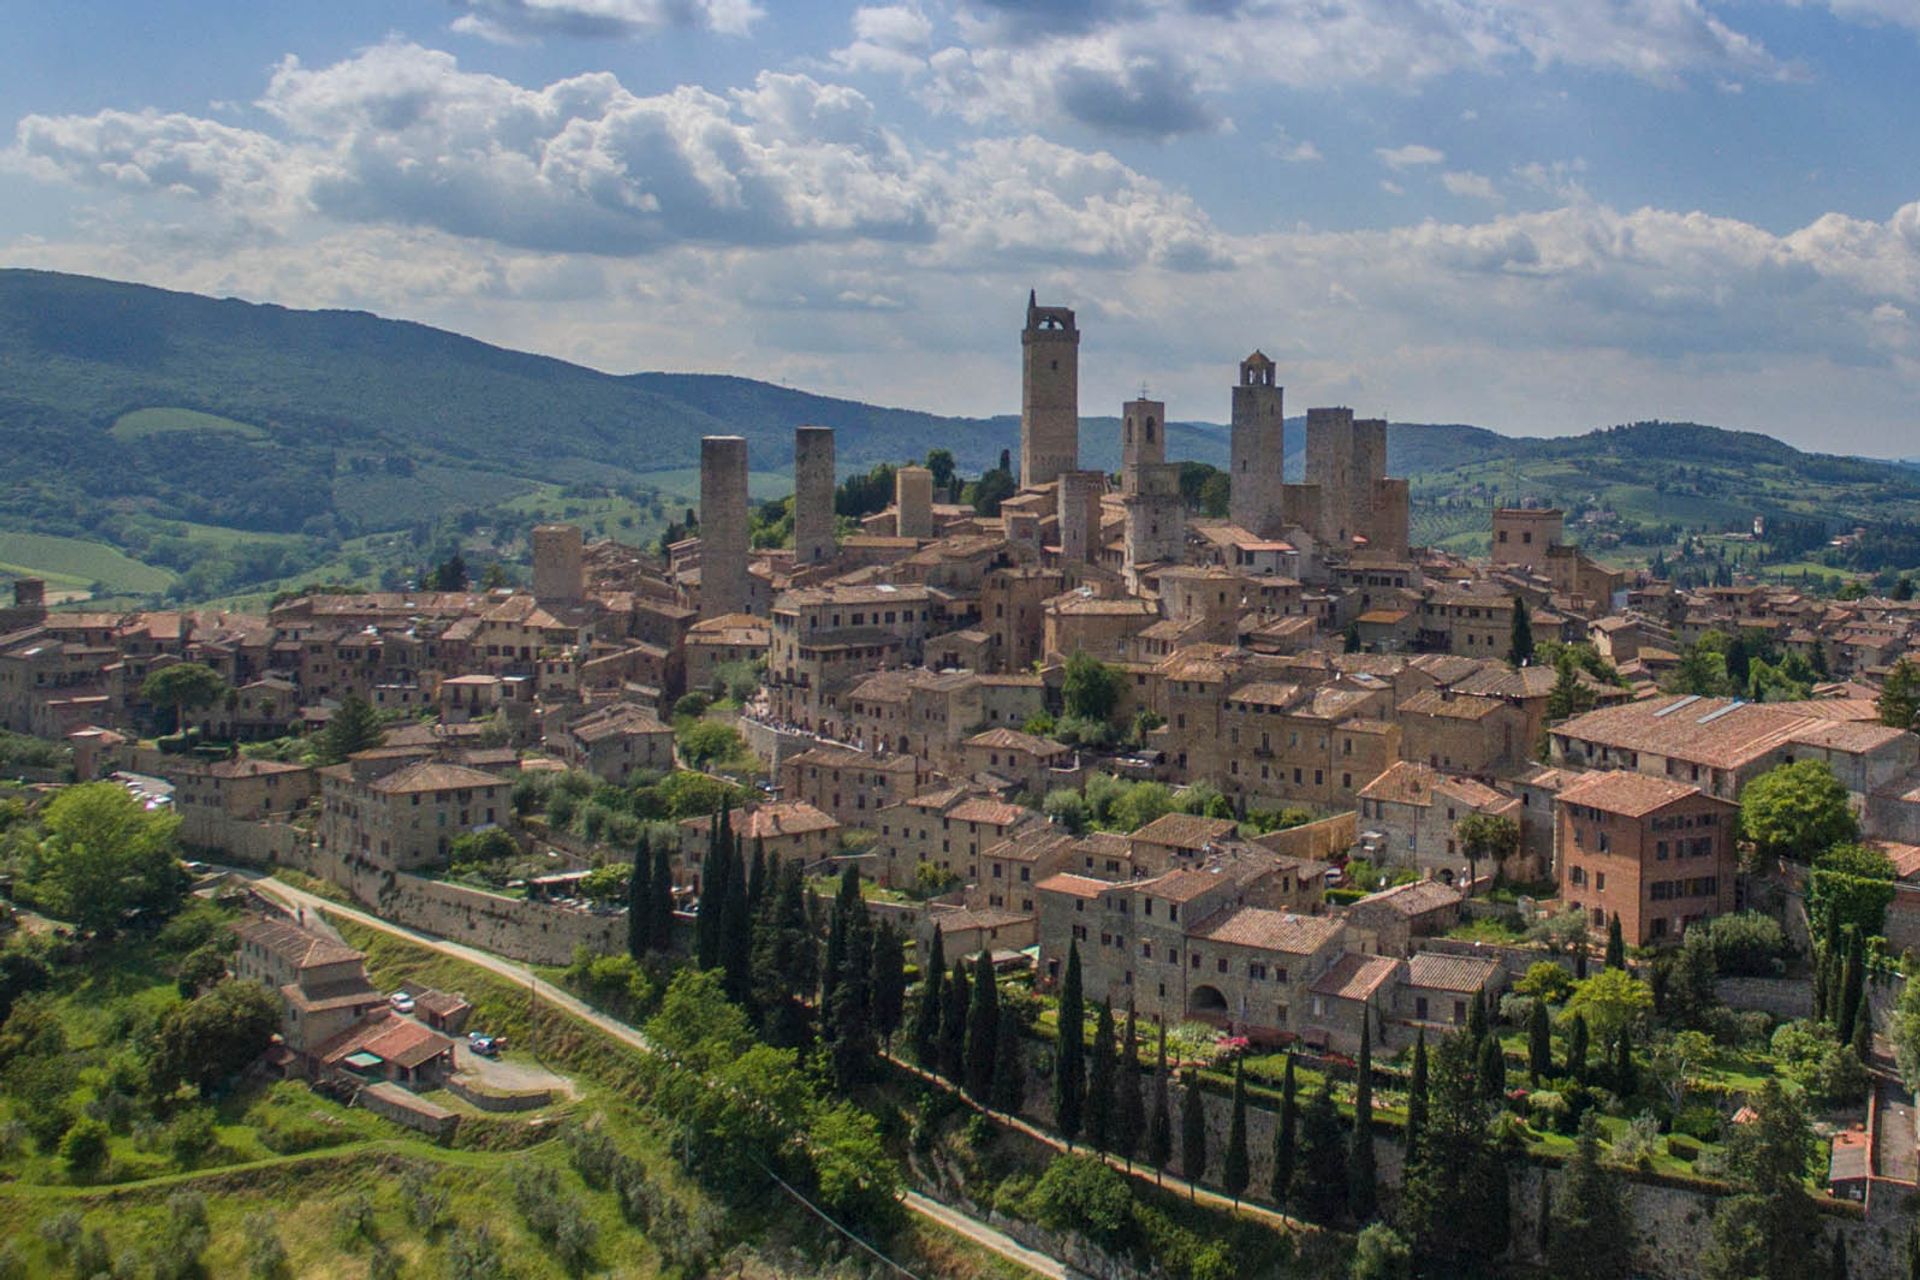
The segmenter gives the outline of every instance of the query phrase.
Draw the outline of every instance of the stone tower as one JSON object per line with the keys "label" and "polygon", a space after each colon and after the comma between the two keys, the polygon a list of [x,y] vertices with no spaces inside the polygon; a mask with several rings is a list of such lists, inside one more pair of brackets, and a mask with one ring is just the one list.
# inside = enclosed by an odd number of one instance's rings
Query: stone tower
{"label": "stone tower", "polygon": [[748,452],[746,439],[738,436],[709,436],[702,439],[700,489],[701,587],[699,601],[702,619],[748,610]]}
{"label": "stone tower", "polygon": [[533,569],[533,593],[537,600],[565,606],[579,604],[584,597],[585,584],[582,531],[578,526],[569,524],[538,525],[532,531]]}
{"label": "stone tower", "polygon": [[1404,557],[1408,543],[1408,500],[1406,480],[1386,478],[1387,426],[1385,419],[1355,420],[1349,408],[1326,408],[1308,410],[1306,485],[1318,490],[1319,512],[1315,532],[1326,550],[1343,553],[1353,549],[1355,537],[1364,538],[1370,549]]}
{"label": "stone tower", "polygon": [[1122,414],[1122,493],[1133,494],[1140,491],[1142,474],[1149,468],[1163,465],[1165,461],[1165,406],[1163,402],[1148,400],[1144,396],[1124,404]]}
{"label": "stone tower", "polygon": [[1283,507],[1285,440],[1283,390],[1277,383],[1275,364],[1258,349],[1241,362],[1239,383],[1233,388],[1230,455],[1230,518],[1233,524],[1265,539],[1280,536],[1286,522]]}
{"label": "stone tower", "polygon": [[1078,469],[1078,332],[1071,308],[1039,306],[1031,290],[1022,338],[1023,372],[1020,464],[1020,485],[1031,487],[1052,483],[1061,472]]}
{"label": "stone tower", "polygon": [[821,563],[832,559],[836,553],[834,502],[836,481],[834,432],[831,428],[812,426],[796,427],[794,453],[795,494],[793,512],[793,547],[796,566]]}
{"label": "stone tower", "polygon": [[932,496],[933,476],[929,469],[916,465],[906,465],[895,472],[896,536],[929,540],[933,536]]}
{"label": "stone tower", "polygon": [[1061,473],[1058,479],[1058,515],[1059,537],[1062,560],[1071,564],[1085,563],[1098,559],[1100,548],[1101,498],[1105,490],[1105,475],[1098,471],[1075,470]]}

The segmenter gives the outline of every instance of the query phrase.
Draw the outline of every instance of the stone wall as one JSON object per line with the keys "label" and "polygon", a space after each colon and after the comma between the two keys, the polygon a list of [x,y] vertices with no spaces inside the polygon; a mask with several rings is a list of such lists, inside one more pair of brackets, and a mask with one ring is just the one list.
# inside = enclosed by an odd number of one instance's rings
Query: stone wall
{"label": "stone wall", "polygon": [[1804,979],[1735,977],[1719,979],[1716,984],[1716,992],[1723,1003],[1732,1008],[1742,1010],[1758,1010],[1783,1019],[1804,1019],[1812,1016],[1812,984]]}
{"label": "stone wall", "polygon": [[1356,811],[1347,811],[1324,819],[1257,837],[1253,842],[1280,855],[1326,862],[1334,853],[1342,853],[1351,848],[1356,839],[1357,815]]}
{"label": "stone wall", "polygon": [[398,1085],[382,1082],[363,1087],[355,1096],[355,1105],[407,1127],[421,1131],[441,1142],[448,1142],[458,1126],[460,1116],[414,1095]]}
{"label": "stone wall", "polygon": [[545,1089],[509,1094],[492,1092],[471,1083],[458,1074],[445,1080],[447,1090],[477,1108],[491,1112],[512,1113],[536,1110],[549,1104],[553,1099],[553,1090]]}

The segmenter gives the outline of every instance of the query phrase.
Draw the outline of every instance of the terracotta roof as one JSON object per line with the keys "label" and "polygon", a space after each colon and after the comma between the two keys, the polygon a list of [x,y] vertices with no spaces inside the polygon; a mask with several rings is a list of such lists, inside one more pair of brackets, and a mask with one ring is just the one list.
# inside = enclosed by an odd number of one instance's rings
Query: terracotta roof
{"label": "terracotta roof", "polygon": [[1431,989],[1470,993],[1484,990],[1496,978],[1501,967],[1499,962],[1491,959],[1426,952],[1419,952],[1407,960],[1406,985]]}
{"label": "terracotta roof", "polygon": [[1554,728],[1553,733],[1619,750],[1643,751],[1722,768],[1734,768],[1755,760],[1805,734],[1828,727],[1832,722],[1854,719],[1846,698],[1775,704],[1756,704],[1727,699],[1669,695],[1589,712]]}
{"label": "terracotta roof", "polygon": [[[837,830],[841,824],[824,812],[801,800],[763,804],[748,810],[728,810],[728,831],[738,833],[746,840],[760,839],[769,840],[822,831]],[[697,832],[711,831],[713,815],[701,815],[682,820],[681,826]]]}
{"label": "terracotta roof", "polygon": [[460,765],[423,761],[397,770],[368,784],[370,790],[383,794],[408,794],[480,788],[505,785],[503,778]]}
{"label": "terracotta roof", "polygon": [[1068,753],[1070,749],[1058,742],[1006,728],[996,728],[977,735],[967,740],[965,746],[1020,751],[1043,757],[1052,757]]}
{"label": "terracotta roof", "polygon": [[282,920],[257,917],[234,924],[233,930],[243,943],[253,943],[277,955],[296,969],[360,960],[361,953],[346,945]]}
{"label": "terracotta roof", "polygon": [[1242,906],[1228,908],[1211,916],[1189,932],[1192,937],[1199,940],[1293,954],[1313,954],[1341,931],[1341,922],[1331,917],[1316,917],[1263,908]]}
{"label": "terracotta roof", "polygon": [[972,822],[1004,827],[1011,826],[1031,812],[1017,805],[984,797],[973,797],[954,807],[946,816],[952,820]]}
{"label": "terracotta roof", "polygon": [[1396,710],[1402,715],[1426,715],[1465,720],[1478,720],[1494,713],[1506,704],[1498,699],[1467,694],[1448,694],[1436,689],[1421,691],[1401,702]]}
{"label": "terracotta roof", "polygon": [[1232,820],[1171,812],[1136,830],[1130,836],[1130,840],[1190,849],[1200,849],[1208,843],[1231,838],[1238,832],[1238,824]]}
{"label": "terracotta roof", "polygon": [[1350,952],[1344,955],[1309,985],[1310,992],[1318,996],[1359,1001],[1370,999],[1384,985],[1394,978],[1400,967],[1400,962],[1389,957]]}
{"label": "terracotta roof", "polygon": [[1640,817],[1692,796],[1703,794],[1698,787],[1632,771],[1617,770],[1588,773],[1562,788],[1558,797],[1561,803],[1582,805],[1629,817]]}
{"label": "terracotta roof", "polygon": [[1105,892],[1116,887],[1113,883],[1071,873],[1058,873],[1036,883],[1039,891],[1062,893],[1082,899],[1097,899]]}
{"label": "terracotta roof", "polygon": [[1390,888],[1367,896],[1351,904],[1349,912],[1373,907],[1384,908],[1409,918],[1456,905],[1463,899],[1458,891],[1438,880],[1423,880]]}

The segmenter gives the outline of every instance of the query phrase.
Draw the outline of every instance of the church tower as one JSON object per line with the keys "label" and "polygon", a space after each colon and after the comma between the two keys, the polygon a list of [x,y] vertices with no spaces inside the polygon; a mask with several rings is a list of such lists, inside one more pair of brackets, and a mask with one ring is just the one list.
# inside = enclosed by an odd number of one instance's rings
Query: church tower
{"label": "church tower", "polygon": [[1078,470],[1078,332],[1071,308],[1039,306],[1031,290],[1022,338],[1023,378],[1019,483],[1026,488],[1053,483],[1062,472]]}
{"label": "church tower", "polygon": [[1275,363],[1257,349],[1240,364],[1240,382],[1233,388],[1230,454],[1230,517],[1233,524],[1265,539],[1279,536],[1285,524],[1283,508],[1285,434],[1282,387],[1277,384]]}

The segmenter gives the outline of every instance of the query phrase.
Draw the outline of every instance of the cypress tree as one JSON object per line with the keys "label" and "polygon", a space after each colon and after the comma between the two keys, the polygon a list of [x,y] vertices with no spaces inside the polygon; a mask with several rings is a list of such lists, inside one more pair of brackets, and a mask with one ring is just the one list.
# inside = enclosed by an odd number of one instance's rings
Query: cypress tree
{"label": "cypress tree", "polygon": [[996,1039],[999,1028],[998,992],[990,951],[983,947],[976,962],[966,1033],[965,1054],[965,1089],[976,1101],[985,1104],[989,1101],[997,1058]]}
{"label": "cypress tree", "polygon": [[1183,1095],[1181,1125],[1181,1174],[1196,1188],[1204,1176],[1208,1158],[1203,1099],[1197,1074],[1191,1070],[1183,1074]]}
{"label": "cypress tree", "polygon": [[1841,970],[1840,999],[1836,1022],[1837,1037],[1842,1044],[1851,1044],[1855,1035],[1855,1025],[1863,1003],[1865,958],[1864,941],[1861,931],[1854,924],[1847,924],[1843,929],[1844,960]]}
{"label": "cypress tree", "polygon": [[941,931],[936,923],[933,930],[928,954],[923,961],[921,969],[921,994],[913,1030],[915,1056],[920,1066],[936,1073],[939,1069],[939,1046],[941,1042],[943,985],[945,981],[944,945]]}
{"label": "cypress tree", "polygon": [[1630,1097],[1637,1089],[1637,1078],[1632,1055],[1632,1037],[1623,1027],[1615,1041],[1616,1052],[1613,1073],[1613,1083],[1615,1091],[1623,1099]]}
{"label": "cypress tree", "polygon": [[1609,919],[1604,968],[1625,970],[1626,963],[1624,939],[1620,918],[1616,911]]}
{"label": "cypress tree", "polygon": [[1493,1136],[1475,1070],[1476,1045],[1461,1035],[1444,1036],[1433,1056],[1428,1118],[1422,1129],[1417,1158],[1409,1163],[1400,1194],[1398,1225],[1413,1243],[1421,1274],[1453,1276],[1488,1274],[1495,1259],[1510,1246],[1509,1179],[1505,1154]]}
{"label": "cypress tree", "polygon": [[696,964],[702,969],[717,968],[721,962],[722,917],[725,910],[728,861],[720,834],[728,820],[725,802],[713,817],[706,857],[703,862],[703,874],[696,920]]}
{"label": "cypress tree", "polygon": [[1589,1111],[1582,1115],[1576,1151],[1554,1197],[1551,1215],[1556,1229],[1543,1247],[1549,1271],[1554,1275],[1596,1280],[1626,1280],[1633,1274],[1632,1224],[1619,1179],[1601,1164],[1597,1113]]}
{"label": "cypress tree", "polygon": [[1084,1018],[1081,965],[1076,943],[1070,942],[1066,971],[1058,1004],[1058,1037],[1053,1099],[1056,1125],[1070,1146],[1081,1131],[1085,1093]]}
{"label": "cypress tree", "polygon": [[1488,1013],[1484,992],[1476,992],[1470,1004],[1466,1030],[1469,1040],[1476,1050],[1487,1034],[1488,1028]]}
{"label": "cypress tree", "polygon": [[651,879],[651,923],[649,931],[651,948],[658,953],[665,954],[672,950],[674,913],[673,881],[669,843],[666,839],[653,839],[653,871]]}
{"label": "cypress tree", "polygon": [[1837,1228],[1833,1235],[1828,1270],[1828,1280],[1848,1280],[1849,1270],[1844,1237]]}
{"label": "cypress tree", "polygon": [[1536,651],[1531,624],[1530,611],[1524,598],[1516,594],[1513,598],[1513,610],[1508,661],[1516,668],[1532,663]]}
{"label": "cypress tree", "polygon": [[894,1037],[902,1024],[905,998],[904,939],[890,922],[882,921],[874,932],[872,948],[871,1011],[872,1029],[886,1048],[891,1049]]}
{"label": "cypress tree", "polygon": [[1117,1098],[1113,1131],[1110,1136],[1110,1149],[1130,1164],[1139,1147],[1145,1122],[1145,1110],[1138,1059],[1137,1021],[1131,997],[1126,1010],[1126,1023],[1117,1070]]}
{"label": "cypress tree", "polygon": [[1164,1172],[1171,1158],[1172,1144],[1172,1131],[1170,1109],[1168,1067],[1166,1053],[1166,1027],[1163,1020],[1160,1024],[1159,1042],[1153,1085],[1153,1097],[1148,1128],[1146,1158],[1156,1171],[1156,1183]]}
{"label": "cypress tree", "polygon": [[630,870],[627,922],[627,946],[629,955],[637,961],[653,948],[651,933],[651,886],[649,881],[652,871],[647,842],[644,836],[636,847]]}
{"label": "cypress tree", "polygon": [[857,909],[847,915],[841,973],[828,1008],[832,1035],[831,1052],[836,1084],[844,1094],[870,1078],[873,1053],[870,978],[871,971],[872,929],[864,909]]}
{"label": "cypress tree", "polygon": [[1303,1112],[1297,1153],[1288,1200],[1292,1210],[1314,1221],[1328,1224],[1338,1218],[1344,1209],[1348,1191],[1347,1138],[1331,1093],[1331,1079],[1325,1077]]}
{"label": "cypress tree", "polygon": [[1116,1102],[1114,1026],[1110,1002],[1103,1000],[1098,1011],[1088,1071],[1088,1084],[1084,1110],[1086,1138],[1089,1145],[1099,1151],[1108,1151],[1112,1139]]}
{"label": "cypress tree", "polygon": [[747,903],[750,915],[757,918],[764,903],[768,870],[763,838],[756,834],[747,880]]}
{"label": "cypress tree", "polygon": [[1531,1083],[1537,1088],[1543,1078],[1551,1074],[1552,1070],[1550,1025],[1544,998],[1535,998],[1529,1018],[1529,1070]]}
{"label": "cypress tree", "polygon": [[725,908],[722,918],[721,962],[724,967],[725,985],[729,998],[745,1009],[752,1004],[751,952],[752,946],[752,918],[748,902],[747,873],[741,848],[737,842],[730,856]]}
{"label": "cypress tree", "polygon": [[1872,1020],[1870,1004],[1863,1000],[1856,1015],[1851,1047],[1856,1056],[1863,1064],[1870,1063],[1872,1047]]}
{"label": "cypress tree", "polygon": [[1920,1280],[1920,1217],[1916,1217],[1910,1222],[1905,1247],[1905,1280]]}
{"label": "cypress tree", "polygon": [[1584,1082],[1589,1036],[1587,1024],[1583,1014],[1576,1014],[1569,1030],[1565,1075],[1576,1082]]}
{"label": "cypress tree", "polygon": [[1243,1060],[1236,1058],[1230,1123],[1226,1149],[1223,1160],[1222,1175],[1223,1188],[1236,1204],[1246,1189],[1250,1179],[1250,1163],[1247,1142],[1246,1119],[1246,1096]]}
{"label": "cypress tree", "polygon": [[1364,1223],[1373,1217],[1377,1200],[1376,1173],[1372,1129],[1372,1076],[1370,1035],[1363,1035],[1357,1068],[1352,1139],[1348,1163],[1348,1208],[1356,1221]]}
{"label": "cypress tree", "polygon": [[1404,1143],[1405,1149],[1404,1164],[1410,1167],[1416,1159],[1429,1112],[1429,1064],[1424,1029],[1418,1033],[1409,1081],[1407,1115]]}
{"label": "cypress tree", "polygon": [[1497,1102],[1505,1092],[1506,1082],[1505,1059],[1501,1044],[1497,1036],[1490,1034],[1481,1040],[1477,1068],[1477,1074],[1483,1097],[1490,1102]]}
{"label": "cypress tree", "polygon": [[1015,1116],[1020,1112],[1026,1094],[1026,1063],[1021,1026],[1017,1010],[1010,1004],[1001,1004],[999,1012],[999,1023],[996,1039],[996,1058],[989,1105],[995,1110]]}
{"label": "cypress tree", "polygon": [[1575,977],[1577,981],[1585,981],[1589,975],[1589,952],[1587,944],[1582,943],[1575,952]]}
{"label": "cypress tree", "polygon": [[964,959],[956,959],[943,997],[940,1057],[942,1074],[956,1086],[964,1087],[966,1080],[965,1037],[970,1008],[971,989],[967,965]]}

